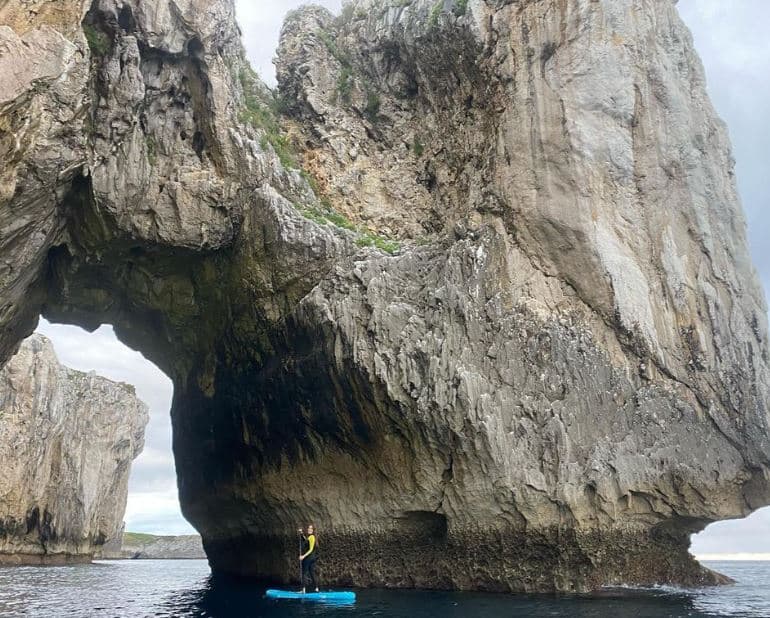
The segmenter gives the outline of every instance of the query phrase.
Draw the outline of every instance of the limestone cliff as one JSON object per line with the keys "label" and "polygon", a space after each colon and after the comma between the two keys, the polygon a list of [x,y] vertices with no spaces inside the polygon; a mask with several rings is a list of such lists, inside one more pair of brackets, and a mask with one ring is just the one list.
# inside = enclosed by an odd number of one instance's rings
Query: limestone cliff
{"label": "limestone cliff", "polygon": [[9,1],[0,11],[2,42],[0,104],[0,158],[4,161],[0,218],[1,354],[8,354],[40,315],[92,327],[109,320],[121,338],[153,360],[174,379],[174,445],[183,511],[199,530],[214,570],[289,579],[295,571],[293,530],[311,518],[321,529],[324,581],[373,585],[532,590],[585,589],[606,583],[708,583],[720,580],[688,556],[689,534],[715,520],[741,516],[770,502],[767,309],[749,258],[726,132],[707,99],[702,67],[672,0],[356,0],[337,17],[312,6],[288,16],[278,55],[279,94],[273,95],[245,65],[231,0],[183,0],[150,8],[137,0],[34,2]]}
{"label": "limestone cliff", "polygon": [[139,455],[144,443],[144,430],[149,418],[146,405],[136,398],[133,387],[108,380],[94,374],[75,371],[59,364],[50,341],[39,334],[26,339],[18,352],[0,373],[0,504],[0,563],[23,564],[52,564],[89,559],[99,547],[122,531],[122,519],[125,511],[131,462]]}

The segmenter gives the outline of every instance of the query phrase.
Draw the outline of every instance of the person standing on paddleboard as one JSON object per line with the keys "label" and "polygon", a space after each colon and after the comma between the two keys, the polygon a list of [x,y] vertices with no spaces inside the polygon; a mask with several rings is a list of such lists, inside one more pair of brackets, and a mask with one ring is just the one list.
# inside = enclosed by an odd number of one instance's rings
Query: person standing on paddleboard
{"label": "person standing on paddleboard", "polygon": [[301,553],[299,557],[302,567],[301,571],[302,577],[302,593],[306,593],[306,581],[309,579],[311,583],[311,588],[314,588],[315,592],[319,591],[316,580],[314,570],[318,552],[318,546],[313,523],[307,526],[307,535],[306,537],[300,527],[299,532],[302,536],[304,553]]}

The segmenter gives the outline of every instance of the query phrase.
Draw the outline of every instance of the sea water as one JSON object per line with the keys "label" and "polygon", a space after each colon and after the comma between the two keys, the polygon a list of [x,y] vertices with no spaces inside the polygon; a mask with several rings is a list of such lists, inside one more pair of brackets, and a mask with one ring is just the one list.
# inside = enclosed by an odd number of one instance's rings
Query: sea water
{"label": "sea water", "polygon": [[647,589],[617,588],[604,590],[591,595],[513,595],[424,591],[358,590],[358,602],[352,607],[326,606],[304,601],[273,601],[264,598],[264,590],[247,583],[211,577],[206,561],[106,561],[93,564],[61,567],[0,567],[0,616],[69,617],[177,617],[244,618],[253,617],[278,618],[294,616],[345,617],[453,618],[552,617],[589,618],[700,618],[709,617],[770,618],[770,562],[709,562],[708,566],[737,580],[736,585],[687,591],[667,588]]}

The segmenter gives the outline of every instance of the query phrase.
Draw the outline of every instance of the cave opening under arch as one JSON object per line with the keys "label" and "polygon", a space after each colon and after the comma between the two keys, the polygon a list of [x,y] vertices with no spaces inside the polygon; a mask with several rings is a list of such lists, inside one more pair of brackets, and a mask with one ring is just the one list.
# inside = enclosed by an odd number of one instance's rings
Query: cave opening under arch
{"label": "cave opening under arch", "polygon": [[181,514],[177,492],[176,477],[172,448],[172,431],[169,413],[173,392],[173,383],[159,368],[140,353],[123,344],[116,336],[111,326],[106,324],[91,332],[75,326],[50,322],[41,317],[36,333],[46,336],[52,343],[59,361],[67,367],[81,371],[92,371],[111,380],[128,384],[134,387],[138,398],[148,405],[150,416],[144,434],[144,448],[132,465],[129,483],[129,491],[125,517],[126,531],[164,535],[194,534],[194,530]]}

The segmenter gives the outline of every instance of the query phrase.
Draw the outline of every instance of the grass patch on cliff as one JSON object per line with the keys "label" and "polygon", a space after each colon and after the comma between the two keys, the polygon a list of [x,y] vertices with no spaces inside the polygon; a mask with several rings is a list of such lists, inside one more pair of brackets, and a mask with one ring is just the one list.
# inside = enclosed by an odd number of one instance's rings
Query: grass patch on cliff
{"label": "grass patch on cliff", "polygon": [[323,209],[312,207],[303,207],[294,203],[295,208],[306,218],[311,220],[321,225],[331,224],[340,228],[352,231],[356,231],[356,227],[352,222],[342,215],[334,210],[328,205],[322,202]]}
{"label": "grass patch on cliff", "polygon": [[452,10],[455,15],[459,17],[466,15],[469,0],[456,0],[455,4]]}
{"label": "grass patch on cliff", "polygon": [[111,48],[110,38],[104,33],[91,24],[85,23],[82,27],[89,48],[94,56],[102,57],[107,55]]}
{"label": "grass patch on cliff", "polygon": [[429,15],[428,24],[432,29],[438,26],[440,16],[443,10],[443,0],[438,0],[433,6]]}
{"label": "grass patch on cliff", "polygon": [[368,91],[367,94],[367,102],[364,111],[364,115],[373,125],[378,121],[381,105],[381,101],[379,96],[376,92]]}
{"label": "grass patch on cliff", "polygon": [[283,104],[281,100],[260,90],[257,74],[249,67],[245,66],[240,69],[238,76],[243,92],[244,104],[239,114],[239,120],[245,124],[249,124],[263,133],[260,143],[261,148],[266,151],[269,145],[275,152],[284,168],[299,169],[295,154],[288,139],[282,132],[278,119]]}
{"label": "grass patch on cliff", "polygon": [[335,102],[340,101],[345,104],[350,104],[354,84],[353,65],[351,57],[340,49],[335,39],[332,34],[325,30],[319,30],[318,36],[324,44],[331,56],[340,63],[341,69],[337,82],[335,92]]}
{"label": "grass patch on cliff", "polygon": [[337,212],[326,203],[322,201],[323,209],[312,207],[304,207],[294,203],[295,209],[306,218],[320,225],[332,225],[353,232],[357,235],[356,244],[361,247],[374,247],[392,255],[401,249],[401,243],[356,226],[343,215]]}
{"label": "grass patch on cliff", "polygon": [[340,214],[335,212],[336,211],[332,211],[326,215],[327,220],[334,225],[340,228],[355,231],[355,226],[347,218]]}
{"label": "grass patch on cliff", "polygon": [[357,76],[363,84],[366,92],[366,102],[362,112],[364,117],[374,125],[380,118],[381,99],[372,83],[361,72],[357,72],[351,56],[340,48],[334,36],[326,30],[319,30],[318,36],[324,44],[332,57],[340,63],[340,73],[338,77],[334,95],[334,102],[348,105],[352,103],[353,90]]}
{"label": "grass patch on cliff", "polygon": [[340,75],[337,82],[335,94],[336,100],[348,105],[351,103],[351,98],[353,86],[353,77],[350,67],[343,65]]}
{"label": "grass patch on cliff", "polygon": [[375,247],[389,254],[393,255],[400,250],[401,246],[398,242],[367,231],[362,233],[356,240],[356,245],[363,247]]}
{"label": "grass patch on cliff", "polygon": [[155,535],[143,533],[125,532],[123,535],[123,544],[125,545],[146,543],[154,541],[157,537]]}
{"label": "grass patch on cliff", "polygon": [[346,53],[341,50],[332,34],[325,30],[319,30],[318,35],[331,55],[344,67],[346,67],[352,70],[352,58]]}

